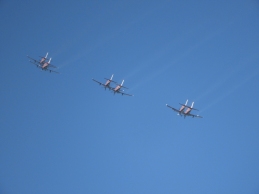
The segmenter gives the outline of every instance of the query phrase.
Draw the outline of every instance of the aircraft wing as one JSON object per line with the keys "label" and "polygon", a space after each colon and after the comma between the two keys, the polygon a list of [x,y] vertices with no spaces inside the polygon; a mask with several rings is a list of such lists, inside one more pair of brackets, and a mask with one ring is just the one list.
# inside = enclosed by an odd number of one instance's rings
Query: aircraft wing
{"label": "aircraft wing", "polygon": [[121,92],[119,92],[123,95],[131,96],[135,96],[134,95]]}
{"label": "aircraft wing", "polygon": [[101,85],[105,87],[111,88],[112,87],[105,86],[106,85],[94,79],[91,79],[96,82],[100,85]]}
{"label": "aircraft wing", "polygon": [[94,81],[98,83],[99,84],[104,86],[104,84],[94,79],[91,79]]}
{"label": "aircraft wing", "polygon": [[32,58],[27,55],[27,57],[31,60],[29,61],[35,64],[36,63],[40,64],[40,61],[37,60]]}
{"label": "aircraft wing", "polygon": [[59,74],[61,72],[54,71],[49,69],[47,70],[51,72],[49,73],[54,72]]}
{"label": "aircraft wing", "polygon": [[181,112],[179,110],[172,107],[167,104],[166,105],[166,106],[179,113]]}
{"label": "aircraft wing", "polygon": [[194,118],[195,117],[199,118],[203,118],[203,117],[199,115],[189,114],[191,113],[185,115],[188,116],[192,116]]}
{"label": "aircraft wing", "polygon": [[35,62],[30,60],[30,62],[38,67],[42,67],[42,65],[37,61]]}
{"label": "aircraft wing", "polygon": [[123,86],[120,87],[122,88],[129,89],[127,87]]}
{"label": "aircraft wing", "polygon": [[116,91],[119,93],[123,95],[131,96],[135,96],[134,95],[125,93],[120,91]]}
{"label": "aircraft wing", "polygon": [[48,66],[53,68],[57,68],[57,67],[51,64],[48,65]]}

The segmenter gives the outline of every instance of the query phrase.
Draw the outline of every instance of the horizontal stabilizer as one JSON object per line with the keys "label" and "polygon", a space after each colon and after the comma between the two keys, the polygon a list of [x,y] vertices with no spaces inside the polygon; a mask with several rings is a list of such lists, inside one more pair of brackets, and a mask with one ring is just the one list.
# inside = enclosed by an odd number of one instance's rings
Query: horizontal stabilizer
{"label": "horizontal stabilizer", "polygon": [[130,89],[124,86],[121,86],[123,88],[128,89]]}
{"label": "horizontal stabilizer", "polygon": [[200,110],[190,107],[191,106],[186,106],[186,107],[191,109],[194,110],[198,111]]}

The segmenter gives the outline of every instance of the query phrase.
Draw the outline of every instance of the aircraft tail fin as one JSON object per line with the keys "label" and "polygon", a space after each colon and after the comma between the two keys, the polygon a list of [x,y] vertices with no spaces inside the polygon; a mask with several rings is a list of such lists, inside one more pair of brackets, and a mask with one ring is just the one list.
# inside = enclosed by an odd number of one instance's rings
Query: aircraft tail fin
{"label": "aircraft tail fin", "polygon": [[193,110],[197,110],[198,112],[198,109],[193,108],[194,104],[194,102],[193,102],[191,107]]}
{"label": "aircraft tail fin", "polygon": [[106,78],[103,78],[107,80],[108,80],[117,84],[117,82],[112,80],[114,75],[113,73],[110,79]]}
{"label": "aircraft tail fin", "polygon": [[122,88],[129,89],[127,87],[123,86],[124,81],[124,79],[120,85]]}
{"label": "aircraft tail fin", "polygon": [[185,104],[178,103],[183,106],[188,107],[187,105],[188,101],[188,99],[187,99]]}
{"label": "aircraft tail fin", "polygon": [[187,105],[188,101],[188,99],[185,104],[178,103],[181,105],[189,108],[193,110],[197,110],[198,112],[198,109],[193,108],[194,104],[194,102],[192,102],[191,106],[189,106]]}
{"label": "aircraft tail fin", "polygon": [[197,110],[198,112],[198,109],[193,108],[194,104],[194,103],[193,101],[191,107],[187,106],[188,107],[193,110]]}

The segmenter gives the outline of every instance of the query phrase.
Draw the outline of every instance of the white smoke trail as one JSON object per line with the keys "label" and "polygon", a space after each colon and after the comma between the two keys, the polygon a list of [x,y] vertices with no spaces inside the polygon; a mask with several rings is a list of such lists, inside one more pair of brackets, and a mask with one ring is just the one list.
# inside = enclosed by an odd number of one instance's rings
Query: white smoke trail
{"label": "white smoke trail", "polygon": [[225,93],[222,94],[217,98],[209,104],[204,108],[200,111],[203,112],[204,112],[209,109],[213,106],[221,101],[237,90],[239,88],[248,82],[259,74],[259,70],[258,69],[254,71],[249,75],[249,76],[242,80],[241,81],[241,82],[235,85],[229,90]]}

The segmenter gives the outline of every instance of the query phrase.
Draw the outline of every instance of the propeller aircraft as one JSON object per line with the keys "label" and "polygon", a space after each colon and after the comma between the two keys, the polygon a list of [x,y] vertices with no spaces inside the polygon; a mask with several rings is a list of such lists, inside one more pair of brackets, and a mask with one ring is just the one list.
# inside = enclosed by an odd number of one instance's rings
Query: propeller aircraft
{"label": "propeller aircraft", "polygon": [[181,105],[182,105],[179,109],[179,110],[172,107],[167,104],[165,105],[168,107],[177,112],[179,113],[176,115],[181,115],[181,117],[184,112],[186,105],[187,107],[188,99],[185,104],[178,103]]}
{"label": "propeller aircraft", "polygon": [[51,72],[60,73],[51,69],[49,69],[50,67],[53,68],[57,68],[57,67],[49,63],[51,62],[51,57],[48,61],[48,58],[47,60],[48,52],[45,57],[42,57],[40,61],[32,58],[28,56],[26,56],[30,59],[29,61],[33,64],[37,66],[37,67],[43,69],[41,70],[49,71],[51,74]]}
{"label": "propeller aircraft", "polygon": [[194,118],[195,117],[199,118],[203,118],[203,117],[199,115],[191,114],[192,109],[193,110],[197,110],[198,112],[198,110],[194,108],[193,109],[194,103],[193,101],[191,106],[187,106],[188,100],[187,100],[185,104],[181,104],[180,102],[180,105],[182,105],[179,110],[172,107],[167,104],[165,105],[168,107],[177,112],[179,113],[177,114],[181,116],[183,115],[185,119],[186,116],[190,116]]}
{"label": "propeller aircraft", "polygon": [[109,90],[113,88],[110,86],[111,82],[117,83],[116,82],[112,80],[113,76],[113,74],[110,79],[105,78],[103,78],[107,80],[106,83],[102,83],[94,79],[91,79],[96,82],[100,85],[104,87],[106,91],[106,88],[110,89]]}
{"label": "propeller aircraft", "polygon": [[27,55],[27,57],[33,61],[35,63],[37,63],[44,64],[46,60],[48,60],[50,59],[47,59],[48,53],[48,51],[45,57],[41,57],[41,60],[39,61],[32,58]]}
{"label": "propeller aircraft", "polygon": [[123,92],[125,90],[121,90],[121,88],[129,89],[127,87],[123,86],[124,80],[123,80],[121,84],[119,84],[114,88],[112,89],[114,93],[115,95],[115,93],[119,93],[123,95],[134,96],[132,94],[128,94]]}

